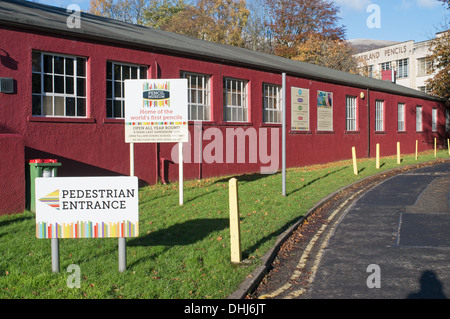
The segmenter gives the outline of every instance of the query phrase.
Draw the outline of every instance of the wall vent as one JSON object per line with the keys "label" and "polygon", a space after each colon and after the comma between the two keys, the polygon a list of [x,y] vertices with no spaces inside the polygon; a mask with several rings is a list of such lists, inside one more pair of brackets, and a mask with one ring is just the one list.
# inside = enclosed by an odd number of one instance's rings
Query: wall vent
{"label": "wall vent", "polygon": [[11,94],[14,93],[14,79],[12,78],[0,78],[0,92],[3,93]]}

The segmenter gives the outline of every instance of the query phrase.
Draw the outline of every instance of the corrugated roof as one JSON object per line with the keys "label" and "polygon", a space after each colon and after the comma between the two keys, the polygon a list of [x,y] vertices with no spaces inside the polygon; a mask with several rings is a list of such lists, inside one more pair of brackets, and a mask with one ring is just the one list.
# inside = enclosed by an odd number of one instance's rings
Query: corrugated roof
{"label": "corrugated roof", "polygon": [[178,34],[131,24],[118,21],[81,12],[81,28],[68,28],[66,19],[72,14],[65,9],[21,0],[1,0],[0,5],[0,25],[6,25],[30,29],[57,35],[76,37],[115,44],[147,50],[158,51],[201,59],[205,59],[227,64],[238,65],[272,72],[283,73],[290,75],[332,83],[343,84],[364,89],[369,89],[432,100],[442,100],[416,90],[384,81],[364,77],[315,65],[287,59],[280,57],[231,46],[214,43]]}

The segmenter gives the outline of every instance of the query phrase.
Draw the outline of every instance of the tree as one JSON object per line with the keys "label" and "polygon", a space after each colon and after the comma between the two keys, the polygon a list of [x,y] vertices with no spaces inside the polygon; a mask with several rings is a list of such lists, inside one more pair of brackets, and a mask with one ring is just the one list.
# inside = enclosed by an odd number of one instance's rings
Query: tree
{"label": "tree", "polygon": [[[431,43],[430,49],[431,53],[429,57],[433,62],[433,70],[437,72],[432,78],[426,81],[426,83],[429,87],[432,94],[442,97],[447,101],[448,106],[450,106],[450,29],[450,23],[446,22],[443,27],[447,30],[445,32],[441,32]],[[447,5],[447,10],[450,10],[450,0],[441,0],[444,6]]]}
{"label": "tree", "polygon": [[89,13],[114,19],[130,23],[137,24],[144,24],[144,15],[145,9],[148,5],[148,0],[116,0],[118,1],[110,0],[91,0],[89,7]]}
{"label": "tree", "polygon": [[275,54],[288,58],[292,58],[297,55],[301,44],[319,35],[326,39],[333,40],[344,40],[345,34],[345,28],[338,25],[339,18],[337,14],[339,10],[338,6],[331,1],[327,0],[266,0],[271,17],[269,25],[274,34],[275,50]]}
{"label": "tree", "polygon": [[331,39],[319,34],[313,34],[308,35],[307,39],[295,48],[296,54],[292,59],[314,64],[346,72],[357,73],[357,60],[354,56],[355,52],[351,45],[345,41],[338,39]]}

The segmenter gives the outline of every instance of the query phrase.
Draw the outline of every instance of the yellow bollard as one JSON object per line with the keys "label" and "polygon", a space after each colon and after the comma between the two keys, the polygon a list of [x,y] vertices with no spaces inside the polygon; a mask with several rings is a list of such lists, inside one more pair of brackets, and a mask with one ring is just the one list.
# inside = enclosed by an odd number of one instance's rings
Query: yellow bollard
{"label": "yellow bollard", "polygon": [[397,142],[397,164],[400,164],[401,162],[400,147],[400,142]]}
{"label": "yellow bollard", "polygon": [[437,140],[438,139],[434,138],[434,156],[437,157]]}
{"label": "yellow bollard", "polygon": [[356,148],[354,147],[352,147],[352,152],[353,166],[354,174],[357,175],[358,175],[358,171],[356,157]]}
{"label": "yellow bollard", "polygon": [[376,145],[376,169],[379,169],[380,167],[380,146],[378,142]]}
{"label": "yellow bollard", "polygon": [[230,229],[231,251],[231,262],[236,263],[241,263],[241,251],[240,228],[239,214],[238,193],[238,186],[236,177],[229,180],[229,199],[230,221]]}
{"label": "yellow bollard", "polygon": [[415,160],[419,159],[418,158],[418,140],[416,140],[415,155]]}

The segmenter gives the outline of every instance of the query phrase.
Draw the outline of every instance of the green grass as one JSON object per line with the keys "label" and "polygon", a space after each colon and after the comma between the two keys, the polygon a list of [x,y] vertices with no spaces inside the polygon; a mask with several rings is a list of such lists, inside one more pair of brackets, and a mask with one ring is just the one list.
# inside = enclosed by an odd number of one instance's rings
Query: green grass
{"label": "green grass", "polygon": [[[21,214],[0,217],[0,298],[168,298],[226,298],[260,263],[260,259],[274,244],[278,236],[301,217],[322,198],[348,184],[381,171],[398,167],[395,157],[382,158],[382,168],[376,171],[374,159],[363,159],[358,161],[359,176],[354,176],[351,160],[321,165],[289,169],[287,173],[286,197],[281,196],[281,174],[269,175],[250,174],[237,177],[239,181],[242,250],[247,262],[241,265],[235,265],[230,262],[230,244],[228,212],[228,178],[213,178],[184,182],[184,206],[178,206],[178,184],[148,186],[140,189],[140,237],[127,240],[127,271],[119,274],[117,239],[60,239],[60,255],[61,271],[57,274],[52,274],[50,240],[36,239],[34,214],[27,211]],[[71,274],[66,271],[70,264],[77,264],[81,270],[81,288],[69,288],[66,281]],[[416,162],[411,154],[403,157],[401,166],[435,160],[433,152],[421,153]],[[449,158],[447,151],[439,151],[437,158]]]}

